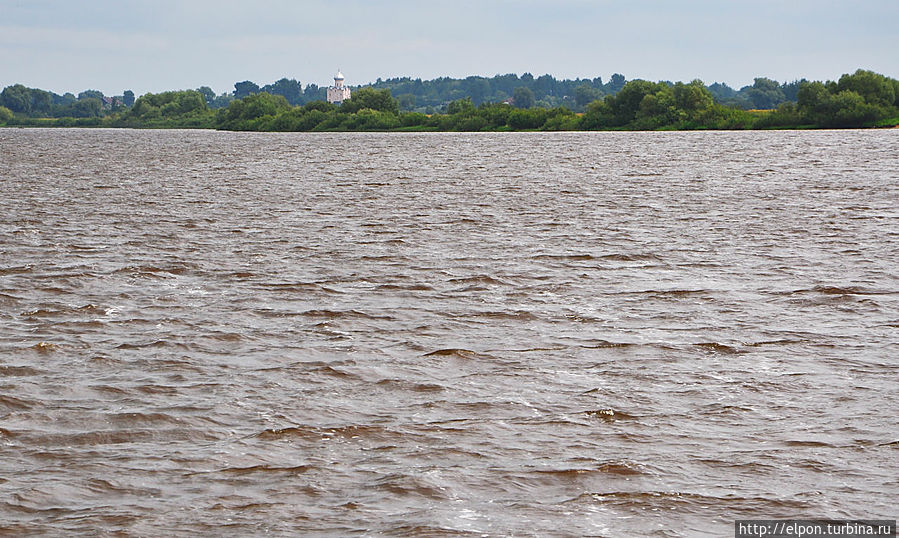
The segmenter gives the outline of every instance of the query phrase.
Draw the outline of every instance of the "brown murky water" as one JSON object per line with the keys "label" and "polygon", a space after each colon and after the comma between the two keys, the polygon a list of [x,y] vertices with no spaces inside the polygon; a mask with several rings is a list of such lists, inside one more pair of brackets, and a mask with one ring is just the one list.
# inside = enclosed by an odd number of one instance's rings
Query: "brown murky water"
{"label": "brown murky water", "polygon": [[439,134],[254,134],[172,131],[5,129],[0,138],[0,533],[66,535],[293,535],[297,534],[697,536],[732,535],[734,519],[792,517],[895,519],[899,478],[899,131],[684,133]]}

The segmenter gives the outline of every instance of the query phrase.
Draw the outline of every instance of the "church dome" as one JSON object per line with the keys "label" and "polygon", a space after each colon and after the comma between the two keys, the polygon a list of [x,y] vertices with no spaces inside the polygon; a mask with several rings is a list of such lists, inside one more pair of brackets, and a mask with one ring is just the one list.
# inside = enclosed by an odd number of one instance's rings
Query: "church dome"
{"label": "church dome", "polygon": [[336,79],[334,80],[344,80],[344,75],[338,69],[338,71],[334,78]]}

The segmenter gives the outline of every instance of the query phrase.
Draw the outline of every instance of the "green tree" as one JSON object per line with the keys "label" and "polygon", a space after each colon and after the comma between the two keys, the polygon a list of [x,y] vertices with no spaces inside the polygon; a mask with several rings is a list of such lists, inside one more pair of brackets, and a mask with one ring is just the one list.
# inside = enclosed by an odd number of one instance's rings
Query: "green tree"
{"label": "green tree", "polygon": [[67,105],[73,103],[78,99],[71,92],[67,92],[63,95],[59,95],[51,93],[52,105]]}
{"label": "green tree", "polygon": [[218,109],[226,108],[235,98],[232,94],[227,92],[223,92],[223,93],[216,97],[209,105],[211,108]]}
{"label": "green tree", "polygon": [[13,118],[13,114],[11,110],[5,107],[0,106],[0,124],[4,124],[8,121]]}
{"label": "green tree", "polygon": [[242,99],[250,95],[255,94],[260,92],[260,87],[256,84],[248,80],[246,81],[238,82],[234,84],[235,89],[233,92],[233,96],[237,99]]}
{"label": "green tree", "polygon": [[605,86],[607,92],[612,94],[616,93],[622,89],[626,85],[626,80],[624,76],[618,73],[614,73],[610,78],[610,80]]}
{"label": "green tree", "polygon": [[508,126],[515,130],[532,130],[541,128],[546,120],[547,115],[545,109],[516,109],[511,112],[508,118]]}
{"label": "green tree", "polygon": [[588,130],[596,130],[605,128],[611,125],[614,121],[613,115],[610,106],[611,96],[606,96],[604,100],[598,100],[587,105],[585,112],[581,119],[581,128]]}
{"label": "green tree", "polygon": [[70,116],[76,118],[83,118],[98,117],[100,116],[102,104],[101,100],[95,97],[84,97],[69,106]]}
{"label": "green tree", "polygon": [[131,90],[125,90],[123,96],[123,104],[127,107],[133,107],[135,100],[135,93]]}
{"label": "green tree", "polygon": [[281,95],[287,100],[289,104],[296,106],[302,104],[304,100],[302,88],[300,82],[294,79],[281,78],[280,80],[262,87],[260,91],[275,95]]}
{"label": "green tree", "polygon": [[753,86],[747,89],[746,94],[753,107],[757,109],[772,109],[782,102],[786,100],[784,93],[780,85],[776,80],[761,77],[755,78]]}
{"label": "green tree", "polygon": [[136,127],[210,127],[213,116],[208,107],[203,93],[193,90],[163,92],[159,94],[148,93],[138,98],[132,107],[115,120],[112,125]]}
{"label": "green tree", "polygon": [[506,126],[510,115],[515,109],[504,103],[482,103],[478,109],[478,114],[486,119],[488,127],[494,129]]}
{"label": "green tree", "polygon": [[303,106],[303,110],[310,111],[315,110],[320,111],[324,113],[329,113],[333,112],[337,110],[337,106],[322,100],[315,100],[317,101],[312,101]]}
{"label": "green tree", "polygon": [[100,91],[96,90],[86,90],[79,93],[77,98],[80,100],[83,99],[92,98],[97,99],[102,102],[106,96]]}
{"label": "green tree", "polygon": [[663,126],[674,124],[685,119],[686,113],[676,107],[676,97],[673,88],[668,87],[658,90],[657,92],[644,95],[640,102],[638,110],[635,115],[636,127],[642,129],[654,129]]}
{"label": "green tree", "polygon": [[409,111],[415,108],[416,98],[414,94],[408,93],[403,93],[405,94],[398,95],[397,98],[398,105],[400,110]]}
{"label": "green tree", "polygon": [[827,113],[825,117],[825,126],[842,128],[861,127],[878,119],[880,111],[876,105],[866,103],[863,96],[854,91],[848,90],[843,90],[832,96],[827,108]]}
{"label": "green tree", "polygon": [[467,92],[474,105],[479,105],[487,99],[491,90],[489,81],[483,77],[477,77],[473,76],[466,79],[467,87]]}
{"label": "green tree", "polygon": [[828,88],[821,81],[817,81],[813,82],[806,82],[800,85],[800,87],[797,93],[797,99],[799,107],[812,108],[817,106],[824,96],[828,96],[829,92]]}
{"label": "green tree", "polygon": [[304,99],[307,103],[315,101],[326,101],[326,87],[320,87],[315,84],[308,84],[304,90]]}
{"label": "green tree", "polygon": [[0,106],[3,106],[15,113],[26,114],[31,114],[31,94],[30,89],[21,84],[16,84],[6,87],[0,94]]}
{"label": "green tree", "polygon": [[20,84],[7,87],[0,93],[0,105],[5,107],[16,113],[31,116],[35,116],[46,115],[50,113],[52,106],[52,100],[50,92],[38,89],[28,88]]}
{"label": "green tree", "polygon": [[343,102],[340,107],[340,113],[354,113],[366,108],[378,111],[387,112],[398,115],[399,111],[398,103],[392,96],[389,90],[376,90],[372,88],[361,88],[352,93],[351,97]]}
{"label": "green tree", "polygon": [[671,89],[673,94],[675,107],[685,112],[689,115],[702,110],[708,109],[714,102],[714,97],[711,92],[707,89],[701,80],[697,79],[688,84],[677,82]]}
{"label": "green tree", "polygon": [[290,109],[290,105],[283,96],[276,96],[266,93],[258,93],[231,102],[220,118],[219,127],[228,130],[256,130],[260,120],[266,117],[273,118],[277,115]]}
{"label": "green tree", "polygon": [[216,95],[214,91],[208,86],[202,86],[195,90],[202,94],[207,104],[207,105],[211,105],[216,99]]}
{"label": "green tree", "polygon": [[786,100],[789,101],[796,102],[798,98],[798,91],[800,87],[803,82],[808,82],[804,79],[800,80],[796,80],[792,82],[788,83],[784,83],[780,86]]}
{"label": "green tree", "polygon": [[50,92],[38,89],[31,89],[31,102],[32,114],[46,115],[50,113],[52,104]]}
{"label": "green tree", "polygon": [[873,72],[859,69],[853,75],[845,74],[838,80],[837,87],[839,91],[852,91],[863,97],[866,103],[874,105],[885,106],[893,106],[895,102],[896,98],[893,85],[891,80],[884,76]]}
{"label": "green tree", "polygon": [[603,94],[602,91],[595,88],[592,85],[584,83],[575,88],[575,102],[578,107],[582,108],[587,106],[588,104],[601,98]]}
{"label": "green tree", "polygon": [[469,97],[464,99],[460,99],[450,102],[447,106],[446,113],[452,115],[473,115],[477,111],[471,99]]}
{"label": "green tree", "polygon": [[535,104],[535,97],[533,91],[529,88],[525,86],[520,86],[514,89],[513,96],[514,105],[518,108],[523,109],[533,108]]}
{"label": "green tree", "polygon": [[613,96],[606,97],[606,103],[609,107],[611,114],[611,126],[624,126],[634,120],[640,108],[641,103],[644,97],[655,93],[666,86],[639,79],[628,81],[621,90]]}

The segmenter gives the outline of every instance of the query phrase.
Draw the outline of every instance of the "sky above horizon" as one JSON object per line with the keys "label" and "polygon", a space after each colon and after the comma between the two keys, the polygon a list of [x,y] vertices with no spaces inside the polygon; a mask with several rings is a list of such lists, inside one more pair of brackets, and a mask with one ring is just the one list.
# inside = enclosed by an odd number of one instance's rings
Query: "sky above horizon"
{"label": "sky above horizon", "polygon": [[0,88],[17,83],[61,93],[96,89],[113,96],[131,88],[137,94],[209,86],[218,94],[232,91],[234,83],[248,79],[262,86],[284,77],[326,86],[340,67],[351,86],[402,76],[426,79],[512,73],[550,74],[557,78],[604,78],[619,72],[629,79],[723,82],[738,89],[762,75],[783,82],[799,79],[831,80],[862,67],[899,79],[899,0],[861,0],[857,2],[826,0],[763,0],[735,2],[716,0],[433,0],[342,0],[149,0],[72,2],[68,0],[0,0]]}

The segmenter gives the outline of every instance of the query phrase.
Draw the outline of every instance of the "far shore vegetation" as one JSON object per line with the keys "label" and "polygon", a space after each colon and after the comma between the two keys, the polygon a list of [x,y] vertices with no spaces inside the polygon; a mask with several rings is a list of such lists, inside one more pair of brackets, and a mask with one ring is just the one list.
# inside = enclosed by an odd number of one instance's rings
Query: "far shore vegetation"
{"label": "far shore vegetation", "polygon": [[513,131],[797,129],[893,127],[899,125],[899,81],[865,69],[825,82],[801,80],[784,84],[765,78],[756,78],[753,85],[736,90],[719,83],[631,80],[617,74],[605,83],[600,79],[557,80],[548,75],[535,78],[529,74],[430,80],[392,79],[353,89],[352,97],[338,106],[324,101],[325,88],[310,84],[303,88],[299,81],[284,79],[261,87],[250,81],[238,82],[233,92],[217,95],[209,88],[151,93],[136,98],[131,90],[110,98],[95,90],[62,95],[17,84],[4,88],[0,94],[0,127],[60,127],[193,128],[241,131]]}

